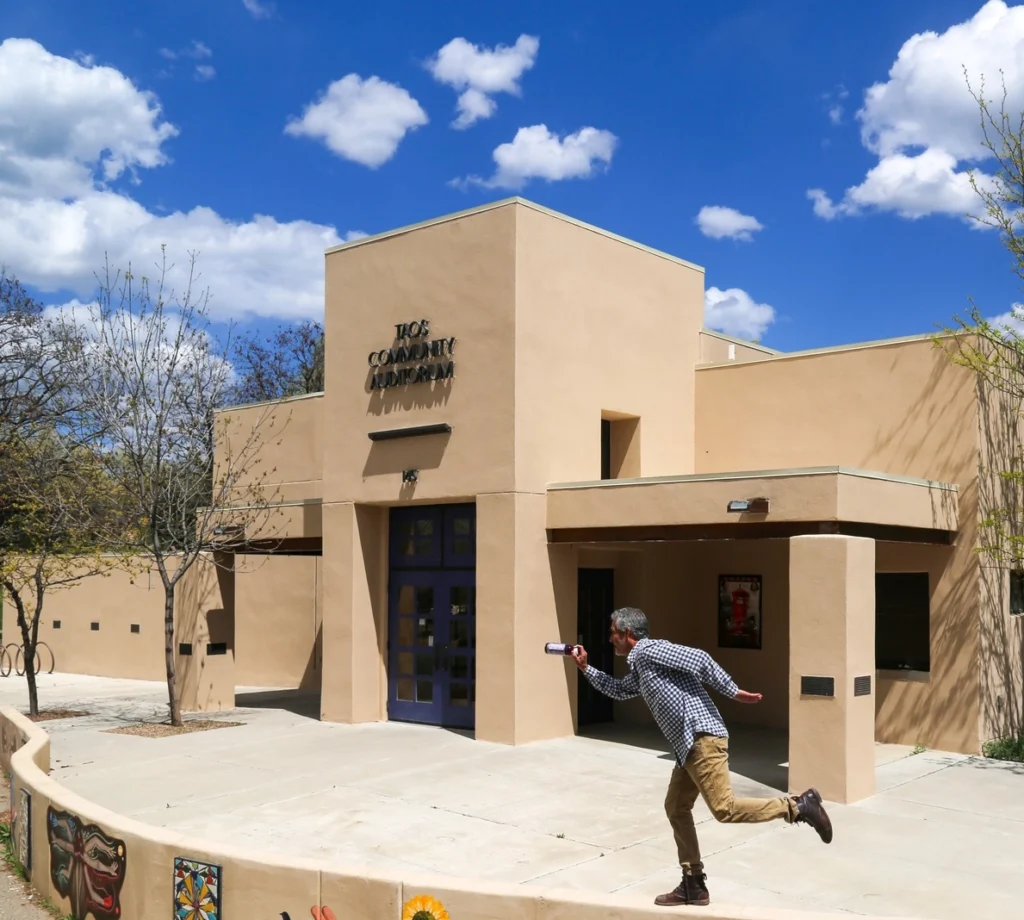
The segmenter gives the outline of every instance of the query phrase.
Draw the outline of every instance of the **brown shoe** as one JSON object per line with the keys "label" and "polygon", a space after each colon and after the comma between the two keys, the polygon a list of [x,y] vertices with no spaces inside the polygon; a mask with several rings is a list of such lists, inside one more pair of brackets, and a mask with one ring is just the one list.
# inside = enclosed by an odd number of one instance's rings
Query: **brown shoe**
{"label": "brown shoe", "polygon": [[657,896],[654,903],[659,906],[682,906],[686,905],[699,906],[707,906],[710,902],[709,893],[705,883],[706,875],[702,873],[698,875],[685,875],[677,888],[670,892]]}
{"label": "brown shoe", "polygon": [[822,841],[827,844],[832,842],[833,836],[832,824],[823,806],[821,797],[816,789],[811,788],[797,798],[798,817],[794,820],[798,823],[807,823],[817,832]]}

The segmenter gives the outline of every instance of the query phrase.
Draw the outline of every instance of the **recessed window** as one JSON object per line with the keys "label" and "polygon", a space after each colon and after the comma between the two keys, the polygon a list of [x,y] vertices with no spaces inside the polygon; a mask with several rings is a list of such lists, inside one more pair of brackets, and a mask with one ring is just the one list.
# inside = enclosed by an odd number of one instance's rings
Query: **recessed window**
{"label": "recessed window", "polygon": [[97,622],[92,622],[90,625],[91,630],[94,631],[98,631],[101,625]]}
{"label": "recessed window", "polygon": [[1009,602],[1010,614],[1014,616],[1024,616],[1024,571],[1017,570],[1010,572],[1009,582],[1010,590],[1010,598]]}
{"label": "recessed window", "polygon": [[601,480],[633,478],[640,476],[640,417],[621,415],[617,413],[606,412],[601,419]]}
{"label": "recessed window", "polygon": [[876,668],[882,670],[930,672],[930,593],[928,572],[914,573],[876,573]]}
{"label": "recessed window", "polygon": [[53,628],[56,629],[60,629],[61,627],[61,621],[59,620],[54,620],[52,624]]}
{"label": "recessed window", "polygon": [[140,624],[130,624],[130,632],[134,634],[140,633]]}

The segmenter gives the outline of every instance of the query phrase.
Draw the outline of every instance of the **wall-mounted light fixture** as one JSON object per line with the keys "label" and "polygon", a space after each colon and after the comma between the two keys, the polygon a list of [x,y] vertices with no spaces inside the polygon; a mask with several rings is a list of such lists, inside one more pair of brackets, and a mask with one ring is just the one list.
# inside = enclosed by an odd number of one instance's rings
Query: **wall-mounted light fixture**
{"label": "wall-mounted light fixture", "polygon": [[770,503],[768,498],[764,497],[759,497],[742,500],[733,500],[728,503],[726,512],[733,513],[766,514],[769,512]]}

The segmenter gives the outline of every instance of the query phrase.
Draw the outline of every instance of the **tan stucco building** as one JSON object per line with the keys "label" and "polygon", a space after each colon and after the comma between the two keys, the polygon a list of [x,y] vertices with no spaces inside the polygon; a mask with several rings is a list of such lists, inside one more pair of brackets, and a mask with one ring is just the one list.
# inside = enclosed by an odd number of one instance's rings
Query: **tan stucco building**
{"label": "tan stucco building", "polygon": [[[984,474],[991,411],[972,377],[928,336],[785,354],[703,329],[704,275],[702,268],[516,198],[345,244],[326,253],[326,392],[273,404],[286,427],[265,458],[284,502],[279,553],[237,573],[183,630],[193,634],[187,668],[204,675],[198,704],[227,702],[237,684],[321,688],[322,719],[345,723],[397,719],[471,729],[478,739],[515,744],[566,735],[599,721],[648,721],[641,700],[613,704],[589,691],[570,662],[544,655],[545,641],[585,642],[596,665],[618,669],[605,639],[613,606],[640,606],[656,635],[707,649],[744,688],[765,694],[756,708],[720,701],[725,720],[789,730],[791,789],[814,784],[831,800],[852,801],[872,793],[875,740],[973,752],[987,739],[1022,727],[1022,619],[1010,601],[1011,576],[976,552],[985,495],[998,487]],[[231,424],[244,432],[267,406],[228,409]]]}

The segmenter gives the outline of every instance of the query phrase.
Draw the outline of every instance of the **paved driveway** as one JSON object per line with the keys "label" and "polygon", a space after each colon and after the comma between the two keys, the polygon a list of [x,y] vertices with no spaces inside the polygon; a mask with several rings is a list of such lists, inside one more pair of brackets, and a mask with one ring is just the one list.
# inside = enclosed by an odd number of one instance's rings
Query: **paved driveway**
{"label": "paved driveway", "polygon": [[[317,722],[315,701],[277,702],[250,695],[229,716],[244,726],[160,739],[108,734],[103,729],[141,718],[164,718],[161,684],[52,674],[41,678],[43,706],[89,709],[93,717],[49,722],[54,777],[85,797],[151,824],[271,852],[325,859],[336,865],[441,873],[538,885],[634,893],[645,901],[678,882],[673,841],[661,806],[672,762],[658,736],[645,731],[609,731],[605,737],[575,737],[514,748],[474,741],[462,733],[394,723],[347,726]],[[934,752],[912,755],[908,748],[878,746],[878,795],[854,806],[831,806],[836,841],[826,847],[807,826],[716,824],[701,802],[696,816],[714,902],[958,920],[968,911],[986,920],[1021,917],[1024,862],[1024,768]],[[776,733],[736,730],[733,739],[734,784],[738,795],[775,795],[785,785],[785,741]],[[0,678],[0,702],[24,707],[23,681]]]}

